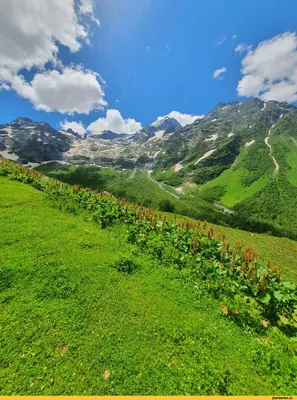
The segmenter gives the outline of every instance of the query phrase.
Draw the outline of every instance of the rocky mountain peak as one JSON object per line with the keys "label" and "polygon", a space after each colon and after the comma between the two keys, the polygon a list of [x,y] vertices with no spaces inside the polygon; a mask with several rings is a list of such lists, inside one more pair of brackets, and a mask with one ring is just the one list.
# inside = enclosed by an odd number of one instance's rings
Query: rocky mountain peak
{"label": "rocky mountain peak", "polygon": [[12,124],[10,125],[24,125],[33,123],[35,124],[37,123],[29,118],[25,117],[19,117],[10,123]]}
{"label": "rocky mountain peak", "polygon": [[151,126],[156,128],[159,130],[165,130],[166,133],[171,133],[181,129],[182,127],[180,123],[174,118],[173,118],[166,116],[163,118],[159,119],[149,126]]}
{"label": "rocky mountain peak", "polygon": [[116,133],[112,131],[108,130],[106,130],[99,133],[90,133],[92,134],[88,135],[88,138],[108,140],[121,139],[131,136],[131,135],[124,133]]}

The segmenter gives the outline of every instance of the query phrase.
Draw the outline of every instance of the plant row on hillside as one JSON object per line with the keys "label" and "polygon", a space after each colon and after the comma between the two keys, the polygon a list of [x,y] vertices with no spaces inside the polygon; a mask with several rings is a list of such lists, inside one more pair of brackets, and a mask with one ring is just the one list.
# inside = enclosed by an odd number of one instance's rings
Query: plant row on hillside
{"label": "plant row on hillside", "polygon": [[297,289],[295,284],[282,281],[279,269],[271,264],[259,261],[255,252],[252,248],[243,248],[239,242],[233,249],[224,236],[216,236],[212,226],[186,220],[177,222],[165,215],[159,215],[153,211],[137,205],[132,205],[105,192],[102,193],[78,186],[72,186],[47,177],[35,171],[3,159],[0,163],[0,175],[26,183],[46,193],[53,199],[59,202],[65,210],[74,211],[79,208],[84,209],[91,213],[93,220],[101,224],[102,229],[117,223],[125,223],[128,228],[128,240],[142,248],[159,259],[166,265],[171,265],[180,270],[181,274],[194,280],[201,293],[205,290],[223,301],[222,312],[241,324],[255,325],[264,329],[271,325],[275,325],[290,334],[294,333],[297,328]]}

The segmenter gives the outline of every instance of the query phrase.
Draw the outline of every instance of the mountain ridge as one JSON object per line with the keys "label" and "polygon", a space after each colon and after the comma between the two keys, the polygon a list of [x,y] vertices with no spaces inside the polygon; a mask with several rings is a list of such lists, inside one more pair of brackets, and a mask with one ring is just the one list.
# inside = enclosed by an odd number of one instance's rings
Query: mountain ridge
{"label": "mountain ridge", "polygon": [[[82,185],[93,180],[92,176],[100,173],[100,168],[107,168],[100,182],[104,182],[102,189],[110,189],[104,176],[114,180],[115,176],[112,170],[132,170],[125,179],[128,183],[121,182],[120,174],[115,180],[113,191],[127,197],[132,189],[136,200],[150,202],[149,195],[143,185],[158,185],[158,190],[167,195],[169,201],[179,202],[182,198],[187,205],[180,210],[187,215],[204,217],[203,212],[198,213],[194,208],[202,206],[208,219],[221,220],[216,212],[233,211],[233,226],[258,231],[269,231],[295,238],[297,229],[297,213],[295,205],[297,200],[297,109],[293,105],[271,101],[265,102],[257,98],[243,102],[219,103],[204,117],[187,126],[181,127],[176,120],[165,118],[154,123],[131,135],[122,135],[107,131],[82,137],[72,131],[56,131],[47,124],[19,118],[11,123],[0,126],[0,154],[21,163],[30,163],[34,168],[46,163],[45,173],[50,173],[52,167],[58,179],[66,179],[67,174],[81,166],[86,168],[70,180]],[[138,182],[138,189],[134,192],[133,179]],[[135,170],[142,171],[142,175],[135,178]],[[60,162],[51,166],[50,160]],[[70,164],[68,169],[61,164]],[[90,171],[88,165],[95,169]]]}
{"label": "mountain ridge", "polygon": [[[58,159],[72,163],[112,166],[117,165],[116,158],[125,158],[132,164],[136,162],[139,157],[145,155],[158,166],[173,166],[178,162],[184,161],[186,164],[196,157],[196,161],[209,151],[227,141],[233,136],[240,134],[247,139],[245,143],[241,142],[242,147],[251,140],[255,125],[261,125],[261,130],[266,134],[272,125],[277,122],[281,115],[297,111],[293,105],[271,101],[265,102],[257,98],[243,102],[234,102],[228,103],[220,102],[203,118],[195,120],[192,124],[182,127],[176,119],[167,116],[157,120],[133,134],[120,134],[108,131],[81,136],[71,129],[58,131],[45,122],[36,122],[26,117],[18,118],[10,123],[0,125],[0,151],[15,154],[14,159],[23,162],[29,162],[38,163]],[[34,151],[25,146],[25,142],[29,142]],[[45,146],[47,150],[42,149],[41,143]],[[259,132],[253,133],[259,137]]]}

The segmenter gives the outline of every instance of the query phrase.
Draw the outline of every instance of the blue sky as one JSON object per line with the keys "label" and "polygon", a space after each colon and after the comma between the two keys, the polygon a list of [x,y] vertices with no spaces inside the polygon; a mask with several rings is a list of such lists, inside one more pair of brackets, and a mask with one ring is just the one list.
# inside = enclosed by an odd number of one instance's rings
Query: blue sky
{"label": "blue sky", "polygon": [[[11,5],[0,12],[6,19],[14,18],[8,29],[15,29],[18,13],[18,7],[25,7],[22,12],[32,13],[24,23],[22,34],[13,31],[10,35],[13,45],[3,36],[9,33],[0,30],[0,80],[2,87],[0,94],[0,123],[7,123],[21,115],[40,121],[45,121],[58,128],[62,120],[81,122],[85,128],[100,118],[105,118],[107,110],[118,110],[123,119],[119,126],[124,126],[123,121],[130,118],[143,126],[174,110],[181,113],[197,115],[205,114],[220,101],[228,102],[258,95],[265,100],[275,99],[295,102],[297,75],[296,41],[297,19],[297,2],[293,0],[241,0],[93,0],[66,0],[62,2],[72,9],[68,27],[55,38],[56,32],[45,42],[39,43],[39,28],[48,24],[54,30],[54,19],[43,21],[41,16],[39,26],[34,30],[36,43],[18,43],[27,33],[35,22],[41,14],[38,6],[26,8],[25,3],[39,0],[11,0]],[[41,54],[37,61],[33,58],[38,52],[31,54],[26,65],[21,50],[28,45],[28,52],[37,46],[48,49],[53,44],[58,47],[53,53]],[[62,87],[52,96],[49,80],[54,81],[59,74],[65,74],[65,82],[58,82]],[[73,33],[70,40],[68,32],[73,30],[73,17],[77,15],[76,26],[84,27],[84,33]],[[266,72],[272,64],[279,65],[279,58],[285,61],[286,57],[290,60],[279,70]],[[238,85],[245,74],[250,76],[243,82],[240,91],[243,96],[238,97]],[[85,103],[75,107],[75,97],[79,101],[80,89]],[[214,72],[223,68],[227,71],[213,78]],[[246,73],[241,73],[242,63],[246,59]],[[239,44],[244,44],[241,53],[234,51]],[[78,88],[72,87],[81,80],[82,74],[85,79]],[[37,73],[40,78],[34,87],[33,78]],[[118,113],[110,114],[110,119],[119,117]],[[257,46],[264,42],[262,49],[257,52]],[[132,130],[139,126],[132,123]],[[9,72],[11,78],[3,78]],[[67,96],[71,105],[67,108]],[[69,13],[64,9],[58,13]],[[66,71],[69,78],[66,83]],[[13,53],[14,46],[18,49]]]}

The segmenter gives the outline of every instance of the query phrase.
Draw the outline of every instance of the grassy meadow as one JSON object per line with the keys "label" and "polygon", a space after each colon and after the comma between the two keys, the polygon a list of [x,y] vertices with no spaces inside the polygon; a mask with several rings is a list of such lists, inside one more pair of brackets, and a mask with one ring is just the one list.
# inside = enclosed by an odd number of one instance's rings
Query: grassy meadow
{"label": "grassy meadow", "polygon": [[[88,214],[81,213],[77,215],[62,212],[46,195],[27,185],[0,176],[0,263],[1,342],[0,351],[0,395],[7,395],[187,395],[249,395],[296,394],[296,342],[272,327],[263,334],[237,325],[221,312],[222,302],[210,295],[199,296],[193,283],[185,274],[147,254],[137,246],[127,243],[125,224],[105,229],[91,221]],[[135,267],[130,275],[114,267],[124,260],[128,260]]]}

